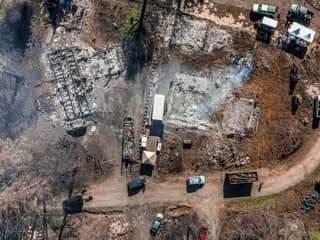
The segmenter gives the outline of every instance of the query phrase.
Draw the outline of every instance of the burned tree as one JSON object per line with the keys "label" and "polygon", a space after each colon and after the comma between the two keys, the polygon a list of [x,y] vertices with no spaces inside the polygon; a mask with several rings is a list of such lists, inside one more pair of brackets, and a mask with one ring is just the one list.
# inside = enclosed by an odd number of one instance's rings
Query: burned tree
{"label": "burned tree", "polygon": [[143,68],[145,61],[146,56],[145,51],[145,44],[144,40],[145,34],[145,30],[143,26],[143,21],[145,17],[147,4],[147,0],[144,0],[141,11],[140,16],[138,21],[132,21],[128,31],[124,39],[123,45],[124,51],[127,61],[127,75],[128,79],[134,79],[137,73],[139,73]]}
{"label": "burned tree", "polygon": [[298,68],[294,63],[290,68],[289,79],[290,83],[289,81],[289,94],[292,94],[300,78],[298,74]]}

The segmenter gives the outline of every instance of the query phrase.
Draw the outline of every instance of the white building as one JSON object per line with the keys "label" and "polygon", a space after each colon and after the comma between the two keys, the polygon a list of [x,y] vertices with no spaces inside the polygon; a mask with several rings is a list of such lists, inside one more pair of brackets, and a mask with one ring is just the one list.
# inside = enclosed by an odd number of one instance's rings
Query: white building
{"label": "white building", "polygon": [[309,44],[310,44],[314,41],[315,37],[315,31],[304,26],[298,23],[294,22],[289,26],[288,32],[289,36],[293,37],[297,39],[302,40]]}

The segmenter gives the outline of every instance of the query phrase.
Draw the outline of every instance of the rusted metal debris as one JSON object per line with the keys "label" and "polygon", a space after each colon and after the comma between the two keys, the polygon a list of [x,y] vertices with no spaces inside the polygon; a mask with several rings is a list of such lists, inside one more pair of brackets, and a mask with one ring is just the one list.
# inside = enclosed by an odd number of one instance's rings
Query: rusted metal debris
{"label": "rusted metal debris", "polygon": [[258,181],[258,177],[257,172],[236,172],[234,173],[226,173],[226,181],[230,184],[237,184],[252,183]]}

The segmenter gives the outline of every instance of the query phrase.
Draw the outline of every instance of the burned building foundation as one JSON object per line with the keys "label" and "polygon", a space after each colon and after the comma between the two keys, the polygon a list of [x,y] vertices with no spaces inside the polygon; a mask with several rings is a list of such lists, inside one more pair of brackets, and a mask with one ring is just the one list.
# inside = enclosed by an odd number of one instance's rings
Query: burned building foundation
{"label": "burned building foundation", "polygon": [[53,78],[56,84],[56,92],[59,102],[62,106],[64,111],[64,116],[65,126],[68,131],[70,131],[85,127],[85,124],[81,123],[80,127],[78,119],[85,119],[92,115],[95,111],[95,105],[92,94],[93,88],[93,81],[81,75],[77,61],[75,57],[73,48],[67,48],[69,49],[56,50],[51,52],[48,57],[49,61],[49,64],[53,74]]}

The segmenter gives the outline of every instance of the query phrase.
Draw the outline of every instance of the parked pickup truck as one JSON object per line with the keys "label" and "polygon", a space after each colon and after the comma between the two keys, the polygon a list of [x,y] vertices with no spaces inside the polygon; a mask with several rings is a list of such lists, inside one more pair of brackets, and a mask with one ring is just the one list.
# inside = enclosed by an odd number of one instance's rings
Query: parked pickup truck
{"label": "parked pickup truck", "polygon": [[274,17],[278,10],[278,7],[276,6],[265,4],[260,4],[254,3],[252,7],[252,11],[253,13],[258,15],[265,16],[269,17],[274,18]]}

